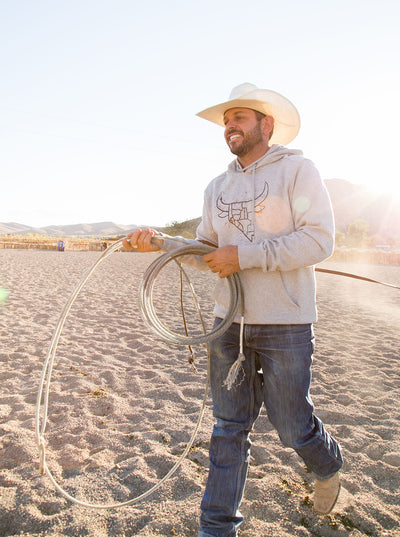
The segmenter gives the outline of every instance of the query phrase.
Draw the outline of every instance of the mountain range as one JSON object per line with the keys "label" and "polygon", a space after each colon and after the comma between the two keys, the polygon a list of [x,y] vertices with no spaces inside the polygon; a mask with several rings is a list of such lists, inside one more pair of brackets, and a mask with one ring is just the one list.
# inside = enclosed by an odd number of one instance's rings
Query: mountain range
{"label": "mountain range", "polygon": [[119,235],[123,235],[136,228],[136,225],[126,225],[116,224],[112,222],[101,222],[99,223],[89,223],[66,225],[54,225],[42,227],[31,227],[23,224],[13,223],[0,223],[0,234],[25,235],[32,233],[50,236],[77,237],[86,237],[90,236],[99,237],[109,237]]}
{"label": "mountain range", "polygon": [[[348,181],[340,179],[327,179],[325,182],[331,198],[335,216],[336,228],[340,231],[345,232],[349,225],[357,219],[368,221],[370,235],[379,235],[386,238],[400,239],[400,196],[396,199],[388,194],[377,195],[361,185],[356,185]],[[29,233],[42,234],[49,236],[78,237],[90,236],[99,237],[107,237],[123,235],[136,228],[137,224],[124,225],[111,222],[100,222],[69,225],[54,225],[38,228],[16,223],[0,223],[0,234],[25,235]],[[149,222],[146,226],[154,227]]]}

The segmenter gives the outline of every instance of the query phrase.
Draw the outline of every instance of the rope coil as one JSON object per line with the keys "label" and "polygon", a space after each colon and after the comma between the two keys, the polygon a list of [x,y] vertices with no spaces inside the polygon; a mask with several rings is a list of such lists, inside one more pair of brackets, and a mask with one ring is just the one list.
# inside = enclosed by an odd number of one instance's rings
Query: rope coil
{"label": "rope coil", "polygon": [[[229,287],[230,295],[230,302],[227,314],[217,328],[215,328],[201,336],[183,336],[168,329],[164,326],[157,315],[153,304],[152,295],[156,279],[163,267],[168,263],[180,257],[188,255],[203,255],[215,249],[206,245],[196,244],[184,246],[170,252],[166,252],[153,262],[148,268],[143,277],[140,289],[140,298],[141,312],[148,327],[170,344],[177,345],[189,345],[206,343],[218,337],[224,333],[232,323],[238,311],[240,304],[242,307],[242,314],[243,316],[244,300],[240,279],[237,273],[226,278]],[[191,286],[190,280],[186,278],[190,286]]]}

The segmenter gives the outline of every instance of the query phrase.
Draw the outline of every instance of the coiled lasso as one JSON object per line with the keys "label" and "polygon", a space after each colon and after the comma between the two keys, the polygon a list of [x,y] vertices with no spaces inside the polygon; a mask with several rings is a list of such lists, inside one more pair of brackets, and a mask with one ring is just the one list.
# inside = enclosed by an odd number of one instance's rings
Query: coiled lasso
{"label": "coiled lasso", "polygon": [[[209,357],[208,342],[223,334],[234,320],[240,304],[242,309],[242,320],[244,304],[243,294],[239,276],[234,274],[225,278],[229,287],[230,295],[230,302],[227,314],[218,327],[206,332],[199,304],[192,285],[186,273],[178,261],[179,257],[190,255],[200,256],[210,252],[215,248],[198,242],[162,235],[161,238],[175,241],[179,247],[158,257],[146,270],[140,288],[140,306],[143,317],[148,327],[168,343],[179,345],[207,344],[207,375],[205,391],[198,419],[193,432],[182,454],[166,475],[152,487],[140,495],[123,502],[107,504],[96,504],[82,501],[72,496],[58,484],[46,463],[45,433],[47,422],[51,377],[59,339],[64,325],[71,308],[82,289],[93,272],[104,259],[121,247],[123,239],[119,239],[107,248],[93,265],[84,275],[77,285],[63,309],[50,343],[43,367],[37,398],[35,421],[35,433],[39,451],[40,463],[40,472],[47,475],[58,492],[69,500],[83,507],[98,509],[111,509],[131,505],[147,497],[154,492],[168,479],[176,472],[191,448],[203,417],[209,384]],[[171,261],[177,262],[191,290],[203,329],[203,335],[191,337],[178,334],[165,327],[158,318],[153,305],[152,294],[155,281],[162,268]],[[160,239],[155,236],[156,243]]]}

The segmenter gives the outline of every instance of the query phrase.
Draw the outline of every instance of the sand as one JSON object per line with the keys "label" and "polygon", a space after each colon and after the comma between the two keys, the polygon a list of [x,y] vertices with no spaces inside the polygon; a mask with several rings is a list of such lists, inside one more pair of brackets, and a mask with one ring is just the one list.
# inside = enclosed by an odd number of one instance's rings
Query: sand
{"label": "sand", "polygon": [[[149,489],[167,473],[184,449],[197,421],[206,384],[206,351],[204,346],[195,350],[198,373],[192,372],[186,347],[172,347],[148,330],[139,313],[138,288],[143,272],[156,254],[131,254],[117,251],[103,262],[75,302],[62,333],[53,371],[46,433],[47,464],[61,486],[84,502],[109,503],[126,501]],[[263,412],[255,426],[250,471],[241,510],[246,519],[239,533],[241,537],[376,536],[400,536],[400,366],[399,361],[400,291],[331,275],[317,274],[319,321],[315,326],[316,342],[312,389],[317,414],[341,444],[345,459],[341,499],[332,514],[321,518],[312,512],[313,478],[295,453],[283,447]],[[47,476],[39,475],[39,457],[34,432],[36,398],[43,363],[63,306],[87,268],[99,258],[96,252],[66,252],[23,250],[0,250],[0,284],[9,294],[1,293],[0,314],[0,537],[29,535],[118,537],[129,536],[197,536],[199,506],[207,475],[209,439],[213,422],[210,399],[192,448],[175,474],[149,498],[126,508],[98,511],[75,505],[57,492]],[[160,315],[172,328],[181,326],[175,268],[162,272],[156,292]],[[322,266],[352,272],[400,285],[400,267],[327,262]],[[209,303],[212,275],[192,274],[208,324],[212,319]],[[188,324],[197,323],[195,311],[188,309]]]}

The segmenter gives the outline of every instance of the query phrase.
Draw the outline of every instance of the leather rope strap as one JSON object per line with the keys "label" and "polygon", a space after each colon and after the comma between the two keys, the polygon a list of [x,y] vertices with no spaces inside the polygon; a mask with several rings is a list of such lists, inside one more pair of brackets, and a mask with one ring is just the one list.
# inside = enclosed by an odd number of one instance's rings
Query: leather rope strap
{"label": "leather rope strap", "polygon": [[400,286],[398,286],[391,284],[383,282],[369,278],[353,274],[345,272],[338,271],[327,269],[319,268],[315,268],[315,271],[318,272],[344,276],[360,280],[378,284],[389,287],[397,289],[400,289]]}
{"label": "leather rope strap", "polygon": [[[398,286],[391,284],[379,281],[350,273],[320,268],[315,268],[315,271],[318,272],[331,274],[343,276],[360,280],[378,284],[396,289],[400,289],[400,286]],[[201,242],[212,247],[217,248],[217,245],[214,244],[205,240],[198,240]]]}

